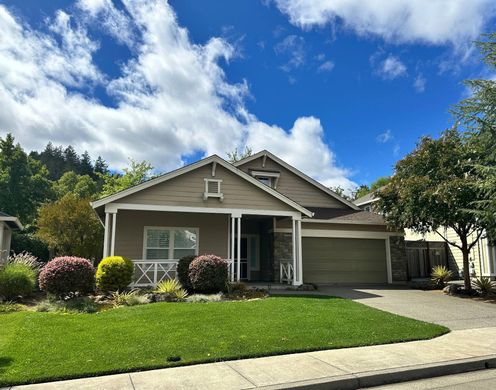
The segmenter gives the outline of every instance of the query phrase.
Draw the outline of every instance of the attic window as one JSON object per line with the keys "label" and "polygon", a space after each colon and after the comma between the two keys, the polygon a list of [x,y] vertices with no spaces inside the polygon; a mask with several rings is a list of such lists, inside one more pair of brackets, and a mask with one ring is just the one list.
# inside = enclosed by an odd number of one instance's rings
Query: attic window
{"label": "attic window", "polygon": [[221,201],[223,201],[223,194],[221,191],[221,186],[222,180],[216,179],[209,179],[205,178],[205,191],[203,197],[205,201],[209,198],[217,198]]}
{"label": "attic window", "polygon": [[279,182],[280,173],[278,172],[260,171],[251,171],[251,175],[263,184],[275,189],[277,188],[278,180]]}

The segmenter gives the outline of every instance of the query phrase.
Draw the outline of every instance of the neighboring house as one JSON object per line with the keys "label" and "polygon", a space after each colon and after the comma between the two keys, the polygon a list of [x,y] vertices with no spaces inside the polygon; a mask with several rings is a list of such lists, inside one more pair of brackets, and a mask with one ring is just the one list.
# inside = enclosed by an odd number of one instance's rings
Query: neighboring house
{"label": "neighboring house", "polygon": [[9,215],[5,213],[0,211],[0,262],[4,262],[8,257],[10,253],[12,230],[22,230],[23,227],[18,218]]}
{"label": "neighboring house", "polygon": [[[443,237],[459,245],[461,244],[458,236],[454,230],[450,228],[442,228],[435,232],[429,232],[423,235],[416,233],[409,229],[405,229],[405,238],[408,262],[408,275],[409,279],[427,277],[430,273],[433,266],[438,265],[446,265],[457,277],[462,277],[463,273],[463,259],[461,250],[451,245],[447,244]],[[471,250],[469,259],[470,261],[470,274],[477,277],[484,276],[494,278],[496,277],[496,247],[491,244],[487,237],[483,235],[476,245]],[[374,211],[374,204],[380,199],[374,193],[370,193],[355,200],[354,203],[362,209],[369,211]],[[475,234],[469,238],[469,242],[474,239]]]}
{"label": "neighboring house", "polygon": [[290,283],[294,285],[305,283],[390,283],[406,281],[406,255],[402,232],[389,231],[380,215],[364,211],[266,150],[232,164],[215,155],[160,176],[146,182],[93,202],[93,207],[105,226],[104,247],[103,255],[121,255],[134,260],[136,270],[134,286],[152,285],[165,278],[174,277],[177,260],[186,255],[215,254],[229,261],[231,280]]}

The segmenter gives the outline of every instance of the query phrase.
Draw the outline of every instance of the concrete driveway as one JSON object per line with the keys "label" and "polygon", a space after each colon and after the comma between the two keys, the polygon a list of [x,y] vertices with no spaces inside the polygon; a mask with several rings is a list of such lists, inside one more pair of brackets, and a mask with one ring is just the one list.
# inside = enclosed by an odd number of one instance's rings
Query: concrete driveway
{"label": "concrete driveway", "polygon": [[346,287],[342,286],[319,286],[319,293],[347,298],[378,309],[428,322],[440,324],[454,330],[471,329],[489,327],[496,327],[496,304],[478,301],[471,299],[455,297],[446,295],[440,291],[428,291],[416,290],[405,287],[385,286]]}

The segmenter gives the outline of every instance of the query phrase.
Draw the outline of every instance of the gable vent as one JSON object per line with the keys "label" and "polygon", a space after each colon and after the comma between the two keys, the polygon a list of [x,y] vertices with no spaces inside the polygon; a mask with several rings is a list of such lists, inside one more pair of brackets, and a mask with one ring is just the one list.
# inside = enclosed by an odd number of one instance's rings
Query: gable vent
{"label": "gable vent", "polygon": [[221,186],[222,180],[216,179],[210,179],[204,178],[205,184],[205,191],[203,197],[204,200],[207,200],[209,198],[217,198],[221,201],[223,201],[223,194],[221,191]]}

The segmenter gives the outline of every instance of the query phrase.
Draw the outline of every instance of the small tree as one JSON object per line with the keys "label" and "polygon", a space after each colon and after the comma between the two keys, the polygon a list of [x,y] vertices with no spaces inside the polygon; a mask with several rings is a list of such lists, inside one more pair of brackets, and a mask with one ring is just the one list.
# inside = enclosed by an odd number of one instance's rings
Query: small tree
{"label": "small tree", "polygon": [[131,159],[130,160],[130,166],[123,169],[124,173],[123,174],[115,173],[97,173],[103,181],[101,196],[106,196],[111,195],[117,192],[141,183],[152,178],[152,174],[153,166],[149,163],[145,161],[137,162]]}
{"label": "small tree", "polygon": [[[436,140],[429,137],[422,138],[414,151],[396,164],[395,173],[388,185],[378,191],[379,199],[378,208],[385,216],[387,223],[397,228],[408,228],[419,233],[434,231],[449,244],[461,250],[463,256],[464,284],[467,290],[471,289],[469,269],[469,253],[480,238],[483,231],[476,216],[468,210],[473,202],[479,195],[475,185],[478,179],[470,162],[474,157],[473,152],[456,129],[451,129],[444,132],[440,138]],[[460,238],[460,243],[450,241],[437,230],[442,227],[452,228]]]}
{"label": "small tree", "polygon": [[234,163],[243,159],[249,157],[253,154],[253,151],[251,147],[247,146],[246,145],[244,151],[238,153],[238,149],[236,149],[231,152],[227,152],[228,161],[231,163]]}
{"label": "small tree", "polygon": [[91,207],[88,199],[80,199],[69,193],[61,199],[53,203],[47,204],[40,208],[37,224],[39,229],[37,235],[58,255],[65,255],[78,256],[93,259],[99,258],[103,241],[103,229],[97,217]]}

